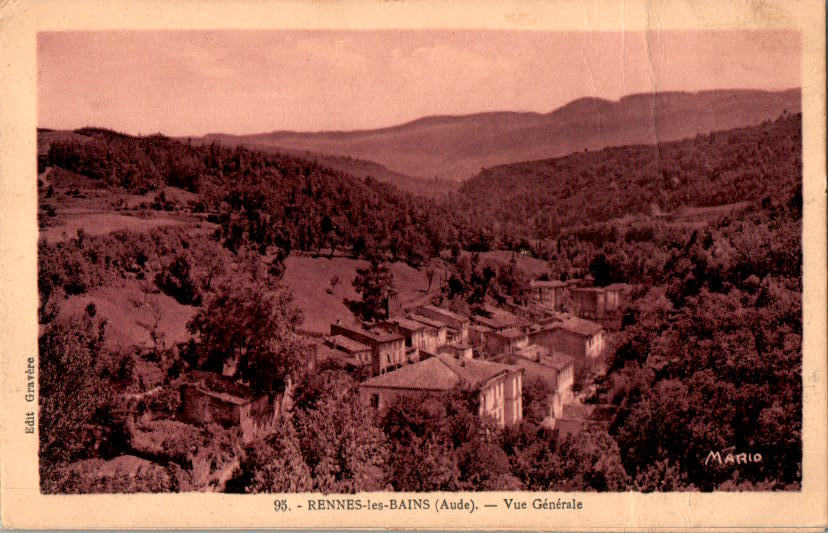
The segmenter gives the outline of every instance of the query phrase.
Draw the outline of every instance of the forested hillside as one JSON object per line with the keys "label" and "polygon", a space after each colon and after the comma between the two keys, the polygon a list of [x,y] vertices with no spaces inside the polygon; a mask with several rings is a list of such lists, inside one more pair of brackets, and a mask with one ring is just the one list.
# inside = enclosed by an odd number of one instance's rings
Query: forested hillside
{"label": "forested hillside", "polygon": [[268,247],[278,247],[284,254],[293,249],[317,252],[324,248],[332,253],[339,249],[358,256],[380,254],[417,264],[436,253],[440,237],[436,234],[439,225],[432,222],[434,207],[429,202],[372,179],[360,180],[307,159],[283,154],[270,154],[241,147],[229,148],[216,145],[194,146],[160,136],[132,137],[101,129],[84,129],[75,132],[86,137],[82,142],[73,137],[51,141],[45,163],[97,180],[102,187],[114,187],[140,194],[168,185],[199,193],[201,200],[196,209],[208,212],[221,224],[223,241],[232,249],[236,249],[245,241],[265,253]]}
{"label": "forested hillside", "polygon": [[571,229],[636,215],[659,216],[673,214],[682,208],[713,206],[789,195],[801,180],[801,115],[786,115],[758,126],[714,133],[676,142],[610,148],[595,152],[579,152],[561,158],[521,163],[487,169],[465,183],[450,201],[461,243],[487,247],[538,239],[556,239]]}
{"label": "forested hillside", "polygon": [[[738,215],[754,201],[790,197],[801,178],[801,115],[786,115],[758,126],[709,134],[670,143],[610,148],[596,152],[580,152],[561,158],[490,168],[463,184],[459,192],[440,202],[426,200],[371,179],[358,179],[301,157],[213,145],[194,146],[159,136],[135,138],[104,130],[86,129],[62,136],[52,132],[45,163],[91,178],[104,187],[114,187],[142,193],[169,185],[199,194],[194,210],[210,213],[210,219],[220,224],[223,243],[232,250],[248,243],[263,253],[270,251],[283,255],[295,250],[367,257],[378,255],[418,265],[443,250],[518,250],[553,262],[551,275],[559,278],[584,273],[599,250],[616,262],[640,262],[640,275],[657,275],[653,251],[724,214]],[[626,256],[610,246],[622,242],[637,249]],[[617,273],[608,272],[604,278],[622,281]]]}
{"label": "forested hillside", "polygon": [[345,156],[340,156],[301,150],[294,150],[250,143],[241,143],[230,137],[224,138],[215,136],[208,139],[194,139],[189,142],[199,142],[208,144],[218,142],[227,147],[244,146],[252,150],[257,150],[269,153],[286,154],[302,159],[315,162],[332,170],[348,174],[359,179],[372,178],[379,182],[391,184],[403,191],[430,198],[442,199],[450,192],[454,192],[461,186],[458,182],[437,178],[424,178],[408,175],[393,171],[382,165],[372,161]]}

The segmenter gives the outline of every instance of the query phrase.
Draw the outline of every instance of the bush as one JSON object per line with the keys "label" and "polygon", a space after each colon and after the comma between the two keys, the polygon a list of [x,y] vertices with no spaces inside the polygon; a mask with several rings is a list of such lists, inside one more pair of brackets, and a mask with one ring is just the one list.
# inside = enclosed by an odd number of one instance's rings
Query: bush
{"label": "bush", "polygon": [[190,263],[186,256],[182,255],[177,255],[173,261],[155,276],[155,284],[166,294],[174,298],[180,303],[186,305],[199,305],[201,300],[199,292],[191,276],[191,270]]}

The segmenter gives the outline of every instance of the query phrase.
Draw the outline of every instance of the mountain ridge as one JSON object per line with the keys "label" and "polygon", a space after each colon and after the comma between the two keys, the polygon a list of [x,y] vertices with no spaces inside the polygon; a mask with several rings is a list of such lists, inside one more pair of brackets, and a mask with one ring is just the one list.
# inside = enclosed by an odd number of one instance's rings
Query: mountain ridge
{"label": "mountain ridge", "polygon": [[239,135],[212,133],[200,138],[203,142],[220,142],[248,145],[271,149],[298,150],[371,161],[399,174],[429,179],[434,177],[455,181],[467,179],[486,167],[514,162],[555,157],[578,151],[630,144],[665,142],[712,131],[755,125],[765,120],[775,118],[784,112],[795,113],[801,111],[800,88],[781,91],[770,91],[746,89],[710,90],[696,92],[676,91],[630,94],[614,100],[590,97],[579,98],[547,113],[515,111],[494,111],[463,115],[431,115],[393,126],[367,130],[304,132],[277,130],[266,133]]}

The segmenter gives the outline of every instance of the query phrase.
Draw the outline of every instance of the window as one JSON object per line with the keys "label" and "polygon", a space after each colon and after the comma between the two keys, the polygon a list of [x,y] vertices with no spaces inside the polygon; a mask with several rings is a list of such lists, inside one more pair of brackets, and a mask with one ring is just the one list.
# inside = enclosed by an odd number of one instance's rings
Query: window
{"label": "window", "polygon": [[372,394],[371,397],[370,403],[373,408],[379,408],[380,398],[378,394]]}

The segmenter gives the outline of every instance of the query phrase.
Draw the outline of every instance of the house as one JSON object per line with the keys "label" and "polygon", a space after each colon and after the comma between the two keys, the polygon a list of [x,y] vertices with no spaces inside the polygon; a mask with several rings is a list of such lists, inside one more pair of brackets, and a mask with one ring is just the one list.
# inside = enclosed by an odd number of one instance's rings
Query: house
{"label": "house", "polygon": [[623,283],[614,283],[605,287],[607,294],[607,298],[606,307],[608,312],[613,312],[625,305],[629,297],[629,294],[632,288],[629,284]]}
{"label": "house", "polygon": [[459,343],[450,343],[442,346],[438,348],[437,353],[440,354],[448,355],[456,359],[466,358],[467,359],[473,359],[473,349],[471,345]]}
{"label": "house", "polygon": [[[443,323],[415,313],[412,313],[407,316],[411,320],[422,324],[429,327],[435,332],[430,334],[435,336],[433,340],[435,348],[447,343],[448,327]],[[435,350],[429,350],[433,352]]]}
{"label": "house", "polygon": [[378,329],[373,331],[369,331],[357,326],[349,326],[337,323],[331,325],[331,336],[341,335],[371,348],[371,375],[381,374],[406,363],[405,341],[403,336]]}
{"label": "house", "polygon": [[510,321],[500,319],[481,315],[474,315],[473,317],[474,325],[483,326],[487,328],[491,331],[500,331],[514,327],[515,324]]}
{"label": "house", "polygon": [[474,314],[471,320],[476,324],[483,325],[495,331],[500,331],[506,329],[520,326],[521,320],[518,316],[508,311],[486,304],[478,305],[474,310]]}
{"label": "house", "polygon": [[567,355],[551,353],[548,349],[531,343],[528,347],[522,348],[513,354],[503,357],[500,362],[515,365],[523,369],[524,373],[524,381],[532,379],[539,379],[545,383],[549,391],[546,399],[548,408],[544,424],[550,427],[555,427],[555,420],[561,416],[564,406],[571,403],[576,399],[572,388],[575,383],[575,360]]}
{"label": "house", "polygon": [[603,316],[606,312],[606,293],[605,289],[597,287],[580,287],[574,288],[570,291],[571,308],[575,315],[585,318],[595,318]]}
{"label": "house", "polygon": [[562,415],[564,406],[574,402],[574,394],[573,390],[575,371],[575,362],[573,358],[562,354],[552,354],[539,351],[532,353],[531,357],[527,357],[526,349],[514,355],[512,361],[525,370],[525,379],[539,379],[545,382],[549,390],[547,398],[548,408],[548,413],[544,423],[550,427],[554,427],[557,419]]}
{"label": "house", "polygon": [[501,427],[509,426],[519,423],[522,418],[522,392],[523,370],[518,367],[483,361],[463,359],[455,359],[449,356],[438,354],[415,363],[367,380],[360,384],[360,394],[363,399],[381,411],[388,408],[399,396],[414,396],[424,393],[447,393],[459,387],[476,392],[478,400],[478,414],[482,417],[490,417]]}
{"label": "house", "polygon": [[600,318],[608,314],[615,313],[622,305],[631,288],[628,284],[616,283],[605,287],[585,287],[573,288],[570,293],[572,309],[575,314],[584,318]]}
{"label": "house", "polygon": [[571,314],[562,312],[555,312],[548,314],[542,318],[538,319],[535,323],[530,326],[528,330],[530,332],[544,329],[554,324],[560,324],[574,317]]}
{"label": "house", "polygon": [[518,349],[507,357],[511,365],[514,364],[514,359],[521,358],[532,361],[538,361],[542,357],[548,356],[550,354],[550,350],[542,346],[531,344]]}
{"label": "house", "polygon": [[190,423],[202,425],[216,423],[226,427],[240,427],[243,438],[247,443],[271,432],[276,422],[289,406],[290,400],[290,387],[282,394],[272,396],[255,394],[252,389],[218,373],[199,371],[192,371],[182,376],[180,384],[181,408],[181,419]]}
{"label": "house", "polygon": [[409,361],[418,360],[420,351],[435,352],[438,346],[445,343],[445,336],[442,343],[440,339],[439,329],[433,326],[407,318],[397,317],[377,324],[373,329],[383,329],[386,331],[400,335],[404,338],[405,342],[406,353]]}
{"label": "house", "polygon": [[566,295],[567,283],[556,280],[531,280],[530,285],[531,297],[533,301],[544,303],[552,307],[553,309],[560,310],[563,304]]}
{"label": "house", "polygon": [[447,334],[447,338],[448,342],[460,342],[464,343],[468,342],[468,329],[470,322],[468,318],[457,313],[431,305],[424,305],[419,308],[418,314],[446,325],[448,329]]}
{"label": "house", "polygon": [[529,332],[529,339],[532,344],[537,344],[547,347],[554,353],[562,353],[582,359],[598,357],[603,351],[605,347],[605,336],[603,326],[594,322],[576,317],[572,317],[560,322],[555,322],[539,329],[534,329]]}
{"label": "house", "polygon": [[372,350],[370,346],[341,335],[334,335],[327,338],[325,344],[337,352],[335,355],[340,361],[351,367],[358,368],[370,365],[371,363]]}
{"label": "house", "polygon": [[502,331],[495,331],[487,335],[485,347],[485,351],[491,356],[496,356],[502,354],[511,354],[524,347],[529,344],[529,339],[526,333],[514,328],[510,328]]}
{"label": "house", "polygon": [[469,342],[475,347],[479,348],[484,346],[488,335],[492,333],[492,329],[481,324],[471,324],[469,327]]}

